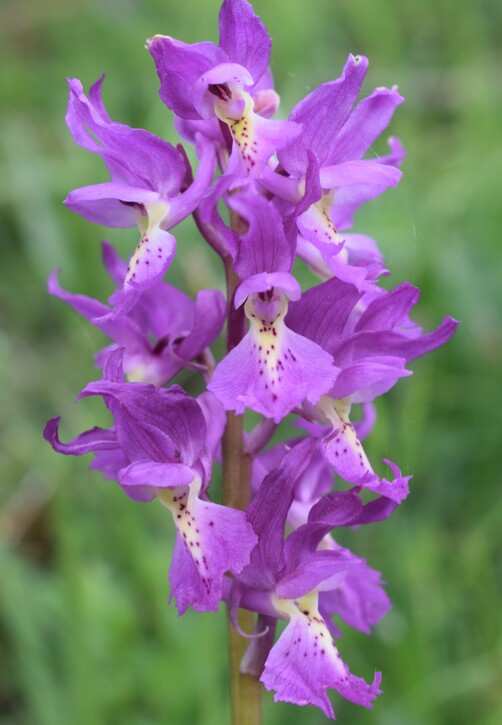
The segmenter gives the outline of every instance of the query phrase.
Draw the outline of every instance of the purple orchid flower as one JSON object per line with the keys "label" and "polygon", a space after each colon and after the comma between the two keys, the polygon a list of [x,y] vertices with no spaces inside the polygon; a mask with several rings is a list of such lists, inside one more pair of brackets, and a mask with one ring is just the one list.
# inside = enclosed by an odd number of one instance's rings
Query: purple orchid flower
{"label": "purple orchid flower", "polygon": [[148,132],[111,121],[101,101],[102,75],[85,96],[80,80],[69,80],[70,94],[66,121],[72,135],[77,144],[101,156],[111,175],[112,181],[80,188],[71,192],[65,201],[66,206],[90,221],[112,227],[128,227],[138,225],[141,233],[141,239],[129,263],[122,290],[114,295],[115,315],[126,313],[137,300],[141,292],[158,282],[167,270],[175,254],[176,243],[174,236],[167,231],[180,222],[196,208],[212,179],[215,167],[215,159],[212,145],[199,136],[197,144],[200,160],[197,176],[189,188],[181,194],[186,173],[184,156],[168,143]]}
{"label": "purple orchid flower", "polygon": [[296,223],[302,242],[299,247],[299,254],[325,274],[327,270],[346,282],[351,282],[361,289],[370,289],[374,281],[385,269],[381,264],[381,256],[372,241],[366,236],[339,234],[352,226],[354,211],[364,202],[397,185],[402,175],[397,167],[406,153],[397,139],[391,139],[391,155],[374,160],[361,158],[390,122],[395,108],[404,100],[395,89],[379,88],[353,108],[366,73],[368,62],[365,57],[350,55],[340,78],[320,86],[299,103],[290,114],[290,120],[302,124],[303,134],[278,151],[281,174],[267,170],[261,181],[268,189],[296,206]]}
{"label": "purple orchid flower", "polygon": [[236,290],[234,303],[237,308],[244,302],[244,312],[250,323],[250,330],[216,367],[208,387],[227,410],[235,410],[239,415],[248,407],[278,422],[305,399],[313,403],[332,387],[338,372],[330,356],[316,344],[289,329],[284,321],[288,308],[288,299],[299,299],[300,287],[290,272],[294,259],[294,251],[284,233],[280,216],[271,203],[259,196],[243,195],[232,200],[231,205],[249,224],[248,232],[239,239],[234,249],[235,269],[242,281]]}
{"label": "purple orchid flower", "polygon": [[58,437],[59,417],[47,422],[44,436],[57,452],[78,456],[90,452],[99,453],[99,458],[93,467],[102,469],[107,477],[115,477],[128,496],[138,502],[148,502],[156,498],[171,512],[176,528],[176,543],[170,570],[171,598],[175,597],[180,615],[191,605],[196,611],[215,611],[221,599],[224,574],[228,571],[237,574],[249,561],[250,553],[256,542],[256,537],[243,512],[212,503],[207,496],[213,457],[224,427],[225,418],[220,405],[206,399],[201,406],[178,386],[158,388],[148,384],[121,382],[121,350],[109,357],[105,370],[105,379],[87,385],[78,398],[99,395],[103,397],[114,418],[114,427],[108,430],[95,428],[85,432],[68,443],[62,443]]}
{"label": "purple orchid flower", "polygon": [[322,592],[335,590],[341,583],[362,562],[344,549],[331,550],[318,548],[326,533],[335,526],[363,524],[383,520],[396,505],[383,497],[364,506],[355,492],[332,495],[312,509],[309,522],[284,540],[284,529],[296,482],[308,467],[313,449],[311,440],[306,439],[285,455],[279,467],[267,475],[246,514],[258,537],[258,543],[251,554],[251,563],[236,576],[236,582],[228,594],[234,619],[238,605],[256,611],[270,619],[281,618],[289,620],[286,628],[266,658],[261,679],[267,689],[275,690],[275,699],[302,705],[312,704],[321,708],[327,717],[334,718],[334,712],[326,693],[327,689],[336,689],[343,697],[368,708],[378,694],[381,676],[377,673],[371,685],[351,674],[342,660],[320,611]]}
{"label": "purple orchid flower", "polygon": [[334,363],[341,370],[329,394],[322,397],[314,407],[303,404],[308,416],[329,427],[318,433],[322,452],[340,476],[350,482],[358,484],[401,501],[408,493],[407,477],[402,477],[397,467],[387,461],[395,476],[392,482],[380,479],[373,470],[349,417],[352,403],[368,403],[391,388],[399,378],[411,374],[404,366],[407,361],[424,354],[443,344],[451,337],[457,326],[457,321],[447,317],[435,331],[424,335],[418,327],[409,324],[408,312],[418,299],[418,290],[406,283],[391,291],[378,294],[361,314],[357,307],[363,295],[352,285],[333,279],[307,291],[300,300],[290,306],[286,322],[294,331],[317,343],[333,356]]}
{"label": "purple orchid flower", "polygon": [[[181,291],[164,282],[158,282],[144,292],[134,307],[126,314],[116,317],[109,307],[87,296],[67,292],[59,286],[56,269],[49,278],[48,285],[49,293],[63,300],[112,339],[115,343],[100,351],[96,357],[97,366],[103,367],[109,354],[119,348],[124,348],[123,367],[129,381],[150,383],[160,386],[167,382],[183,368],[188,367],[207,373],[212,369],[214,362],[208,348],[221,332],[225,320],[226,304],[222,293],[216,290],[200,290],[193,301]],[[103,245],[103,261],[108,272],[114,281],[121,286],[127,273],[127,265],[106,241]]]}
{"label": "purple orchid flower", "polygon": [[208,42],[187,44],[168,36],[156,35],[148,42],[148,48],[154,59],[161,84],[160,95],[165,104],[181,118],[193,122],[205,121],[204,125],[194,126],[213,138],[218,137],[214,125],[207,122],[218,118],[230,139],[230,157],[225,165],[225,172],[240,178],[260,175],[272,155],[299,136],[301,126],[291,121],[272,121],[270,116],[278,105],[278,99],[271,87],[271,76],[268,70],[271,46],[271,40],[265,27],[247,0],[224,0],[219,17],[220,41],[218,46]]}
{"label": "purple orchid flower", "polygon": [[[341,631],[332,619],[334,615],[340,617],[346,624],[367,634],[371,633],[371,628],[379,622],[391,607],[391,603],[382,585],[380,573],[371,568],[364,560],[354,556],[347,549],[343,549],[344,557],[354,560],[343,580],[319,591],[319,609],[333,637],[341,637]],[[311,510],[333,489],[334,471],[317,447],[312,451],[308,467],[299,475],[294,485],[292,501],[287,515],[286,524],[294,531],[308,523]],[[288,449],[299,442],[290,440],[289,444],[282,443],[266,451],[255,459],[253,469],[253,488],[258,491],[266,475],[279,466]],[[318,505],[315,511],[315,516],[318,521],[322,510],[330,512],[337,507],[346,508],[346,500],[350,501],[354,510],[362,511],[354,495],[360,491],[356,488],[351,492],[335,493],[333,497],[327,496],[321,509]],[[332,516],[327,527],[327,532],[318,544],[318,549],[342,550],[330,534]],[[389,515],[398,504],[390,499],[385,499],[385,517]]]}

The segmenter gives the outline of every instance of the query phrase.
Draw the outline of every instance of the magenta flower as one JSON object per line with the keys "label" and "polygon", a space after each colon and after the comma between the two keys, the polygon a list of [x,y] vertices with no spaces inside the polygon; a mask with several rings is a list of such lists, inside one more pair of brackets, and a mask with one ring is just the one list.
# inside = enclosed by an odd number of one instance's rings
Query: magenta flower
{"label": "magenta flower", "polygon": [[156,35],[149,42],[148,47],[154,59],[161,84],[160,95],[165,104],[182,119],[207,122],[194,127],[208,136],[219,138],[210,120],[218,119],[226,128],[230,143],[227,174],[242,177],[260,175],[271,156],[299,135],[301,126],[289,121],[272,121],[269,117],[279,102],[273,91],[271,77],[268,70],[271,46],[271,40],[265,27],[246,0],[224,0],[219,17],[220,41],[218,46],[208,42],[187,44],[168,36]]}
{"label": "magenta flower", "polygon": [[390,122],[395,108],[404,100],[395,89],[379,88],[353,108],[366,73],[369,61],[364,57],[349,55],[342,76],[336,80],[320,86],[299,103],[290,114],[290,120],[302,124],[302,134],[278,152],[281,173],[267,172],[261,181],[267,188],[297,206],[296,221],[301,240],[299,254],[314,266],[362,289],[371,289],[372,283],[384,269],[380,264],[375,270],[374,262],[379,260],[379,253],[371,239],[365,236],[341,233],[352,226],[354,212],[360,205],[398,183],[402,175],[397,166],[404,156],[404,150],[396,139],[391,140],[392,155],[378,159],[361,159],[369,148]]}
{"label": "magenta flower", "polygon": [[[405,152],[399,140],[391,136],[388,155],[368,158],[368,153],[403,100],[396,88],[380,88],[356,102],[369,64],[365,57],[350,54],[340,77],[317,88],[297,104],[286,121],[271,119],[279,104],[269,67],[271,41],[266,29],[247,0],[223,0],[219,18],[220,42],[186,43],[161,34],[147,41],[160,79],[160,94],[182,136],[194,145],[199,167],[194,175],[186,152],[151,134],[110,120],[101,100],[102,76],[85,95],[79,80],[71,80],[67,122],[76,144],[102,156],[111,180],[71,191],[65,203],[85,219],[112,227],[138,226],[142,238],[127,264],[108,243],[103,244],[104,265],[117,288],[107,304],[86,295],[68,292],[59,285],[57,269],[49,278],[49,293],[63,300],[108,337],[109,343],[95,355],[103,379],[87,383],[79,397],[101,396],[114,420],[110,428],[93,427],[65,443],[59,438],[59,417],[48,421],[43,435],[55,451],[68,455],[94,454],[90,465],[134,500],[145,503],[158,499],[173,519],[176,535],[169,573],[170,595],[181,615],[190,607],[199,612],[215,611],[225,601],[235,630],[250,641],[242,661],[231,637],[233,683],[243,674],[261,681],[277,700],[319,707],[328,718],[335,718],[328,691],[369,709],[380,693],[381,674],[377,672],[367,681],[349,671],[350,647],[341,637],[340,622],[368,636],[391,606],[381,575],[368,561],[339,544],[336,531],[344,526],[356,538],[359,526],[384,522],[409,495],[411,475],[403,475],[395,463],[382,459],[392,472],[388,479],[377,472],[362,445],[376,423],[375,400],[411,373],[407,363],[445,344],[459,323],[449,316],[428,334],[409,317],[420,292],[407,282],[387,291],[379,285],[380,276],[390,274],[382,254],[367,230],[348,233],[358,207],[398,184]],[[191,214],[199,235],[222,260],[227,291],[200,289],[191,297],[163,278],[176,252],[173,228]],[[236,723],[258,713],[254,688],[243,688],[232,695]],[[244,632],[238,608],[256,614],[254,632]],[[296,263],[305,264],[322,280],[308,288]],[[213,482],[215,465],[221,467],[222,487]],[[275,642],[278,619],[286,625]],[[217,340],[226,325],[226,346]]]}
{"label": "magenta flower", "polygon": [[275,699],[302,705],[312,704],[320,707],[328,717],[335,717],[326,693],[327,689],[335,689],[348,700],[369,708],[379,692],[380,673],[376,674],[371,685],[353,675],[342,661],[320,609],[328,610],[328,601],[322,599],[324,592],[336,591],[348,576],[352,581],[361,562],[348,552],[339,548],[317,548],[325,536],[333,526],[361,524],[379,520],[392,510],[386,499],[377,500],[377,506],[364,507],[356,493],[339,494],[313,508],[308,523],[283,540],[287,514],[292,502],[294,486],[309,464],[312,451],[312,441],[306,440],[285,455],[279,467],[265,478],[248,511],[247,517],[258,537],[258,543],[251,555],[251,563],[240,572],[230,598],[233,608],[239,604],[270,617],[287,619],[288,624],[266,659],[261,680],[267,689],[275,690]]}
{"label": "magenta flower", "polygon": [[[49,277],[48,288],[49,293],[62,299],[113,340],[113,344],[100,351],[96,356],[96,364],[102,368],[109,354],[122,346],[124,350],[123,362],[124,372],[130,381],[145,382],[160,386],[166,383],[184,367],[210,372],[213,360],[208,347],[220,335],[225,319],[225,301],[222,293],[216,290],[200,290],[194,301],[178,289],[160,281],[144,292],[137,303],[129,312],[117,317],[109,307],[91,298],[66,292],[58,285],[57,270]],[[127,273],[127,266],[110,245],[103,243],[103,260],[108,272],[117,285],[122,286]]]}
{"label": "magenta flower", "polygon": [[260,197],[242,196],[232,200],[232,208],[248,221],[249,229],[240,241],[235,256],[235,270],[243,281],[236,290],[234,303],[237,308],[245,301],[244,312],[250,323],[250,329],[240,342],[217,366],[208,387],[226,408],[241,413],[248,407],[278,422],[306,399],[315,404],[322,395],[330,390],[338,373],[331,356],[306,337],[297,334],[285,324],[289,300],[299,299],[300,291],[299,285],[290,272],[294,261],[294,251],[285,235],[279,214],[271,204]]}
{"label": "magenta flower", "polygon": [[188,190],[181,194],[186,172],[185,162],[181,153],[167,142],[145,131],[111,121],[101,101],[102,76],[90,89],[88,97],[84,94],[80,80],[69,80],[70,95],[66,120],[75,141],[84,148],[100,155],[108,168],[112,181],[76,189],[69,194],[64,204],[90,221],[112,227],[129,227],[137,225],[141,234],[141,239],[129,262],[122,290],[114,296],[115,309],[114,315],[127,312],[137,300],[140,292],[150,287],[161,279],[174,257],[176,246],[175,238],[167,231],[180,222],[197,207],[213,176],[215,159],[211,145],[200,140],[200,163],[198,175]]}
{"label": "magenta flower", "polygon": [[228,570],[237,574],[249,561],[249,555],[256,541],[252,528],[246,521],[244,513],[212,503],[206,496],[216,445],[223,431],[224,418],[219,407],[206,401],[203,408],[176,385],[164,390],[145,384],[120,382],[121,352],[111,355],[104,374],[110,378],[88,384],[79,397],[102,395],[114,418],[114,427],[108,430],[96,428],[85,432],[66,444],[60,441],[58,435],[59,418],[48,421],[44,434],[55,450],[65,454],[80,455],[90,452],[101,454],[95,466],[117,481],[129,497],[140,502],[148,502],[156,498],[171,512],[177,531],[177,539],[170,570],[171,598],[175,597],[181,615],[189,605],[199,612],[217,609],[222,593],[223,576]]}

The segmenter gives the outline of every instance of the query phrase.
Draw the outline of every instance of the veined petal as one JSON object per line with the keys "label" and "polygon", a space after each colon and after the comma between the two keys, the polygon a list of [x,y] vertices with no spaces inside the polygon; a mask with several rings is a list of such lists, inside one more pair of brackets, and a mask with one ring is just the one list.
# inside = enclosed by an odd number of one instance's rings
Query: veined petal
{"label": "veined petal", "polygon": [[[103,332],[120,346],[125,348],[125,358],[130,358],[124,361],[124,372],[129,372],[131,356],[147,357],[151,350],[145,333],[134,319],[124,316],[114,319],[110,315],[110,310],[107,306],[92,298],[79,294],[73,294],[61,289],[57,278],[58,270],[54,270],[48,280],[48,292],[64,301]],[[97,354],[99,359],[104,350]]]}
{"label": "veined petal", "polygon": [[[400,336],[400,341],[396,340],[398,336],[396,332],[392,341],[393,349],[396,353],[405,357],[407,361],[417,358],[445,344],[452,336],[455,332],[460,322],[451,317],[445,317],[437,329],[431,332],[423,334],[415,338],[406,338],[404,335]],[[391,332],[388,337],[392,336]]]}
{"label": "veined petal", "polygon": [[251,294],[246,303],[245,312],[251,323],[250,330],[239,344],[217,365],[208,389],[212,391],[227,410],[235,410],[239,415],[248,407],[278,422],[305,399],[317,401],[336,379],[338,369],[333,366],[331,356],[314,343],[288,329],[283,321],[287,310],[287,302],[283,293],[273,290],[265,293]]}
{"label": "veined petal", "polygon": [[229,195],[228,202],[231,208],[247,221],[249,228],[245,234],[241,235],[235,262],[235,270],[241,279],[265,272],[290,272],[293,265],[295,252],[294,246],[286,237],[281,216],[273,204],[261,196],[254,194]]}
{"label": "veined petal", "polygon": [[210,69],[215,65],[226,62],[228,58],[226,53],[213,43],[207,42],[188,44],[168,36],[156,35],[147,41],[147,48],[153,57],[160,82],[159,94],[164,104],[182,118],[187,119],[201,119],[194,105],[191,90],[192,86],[202,74]]}
{"label": "veined petal", "polygon": [[269,590],[275,586],[279,572],[283,567],[284,528],[293,497],[293,493],[296,482],[308,467],[312,457],[313,443],[309,438],[305,438],[285,454],[280,462],[265,478],[247,510],[246,517],[258,536],[258,543],[251,555],[251,564],[239,575],[239,580],[256,589]]}
{"label": "veined petal", "polygon": [[337,165],[322,167],[320,171],[320,181],[322,189],[336,189],[333,203],[341,205],[358,205],[382,193],[388,188],[396,186],[402,177],[402,173],[398,168],[370,160],[348,161]]}
{"label": "veined petal", "polygon": [[388,125],[397,106],[405,100],[397,91],[397,87],[389,88],[380,87],[375,89],[371,95],[361,101],[352,112],[331,147],[328,160],[328,164],[338,164],[345,161],[361,158],[368,149]]}
{"label": "veined petal", "polygon": [[196,474],[190,467],[177,463],[160,463],[148,459],[136,461],[120,470],[118,474],[118,480],[121,486],[128,496],[134,500],[143,502],[152,500],[158,495],[158,491],[165,488],[176,489],[192,482]]}
{"label": "veined petal", "polygon": [[72,455],[79,456],[91,452],[107,450],[115,450],[119,448],[116,433],[112,430],[95,427],[77,436],[68,443],[62,443],[59,438],[59,427],[60,417],[56,417],[49,420],[46,425],[43,433],[44,439],[48,441],[55,451],[68,455]]}
{"label": "veined petal", "polygon": [[85,295],[70,293],[60,287],[58,279],[59,269],[55,269],[49,276],[47,286],[47,290],[49,294],[57,297],[68,304],[88,320],[107,314],[109,310],[106,305],[92,298]]}
{"label": "veined petal", "polygon": [[327,581],[331,587],[342,582],[351,568],[359,562],[353,558],[348,558],[345,554],[343,549],[336,551],[322,550],[313,552],[304,556],[302,561],[298,563],[295,569],[281,576],[275,590],[277,596],[284,599],[294,599],[303,596]]}
{"label": "veined petal", "polygon": [[75,142],[82,147],[99,154],[103,151],[103,147],[89,132],[90,126],[110,122],[101,100],[101,88],[106,74],[102,73],[98,80],[91,87],[89,93],[89,99],[85,96],[81,82],[77,79],[67,79],[69,90],[69,98],[65,120]]}
{"label": "veined petal", "polygon": [[356,331],[372,331],[389,330],[406,322],[408,318],[408,314],[412,307],[418,302],[420,295],[420,290],[406,281],[392,290],[387,291],[370,302],[366,309],[361,316],[356,326]]}
{"label": "veined petal", "polygon": [[371,634],[371,628],[378,623],[392,606],[390,600],[385,591],[381,579],[381,574],[367,565],[365,561],[359,560],[359,566],[351,568],[343,580],[334,588],[320,592],[319,601],[319,608],[325,618],[336,614],[350,626],[367,634]]}
{"label": "veined petal", "polygon": [[306,291],[298,302],[293,302],[289,307],[287,318],[287,323],[294,331],[311,339],[327,350],[334,349],[343,338],[343,334],[350,314],[363,295],[355,286],[343,282],[337,279],[331,279]]}
{"label": "veined petal", "polygon": [[79,396],[101,395],[114,416],[119,444],[127,454],[131,462],[149,460],[159,462],[181,463],[192,468],[196,465],[205,447],[206,431],[206,423],[199,405],[178,386],[167,388],[159,388],[143,383],[121,383],[103,380],[89,383]]}
{"label": "veined petal", "polygon": [[159,196],[157,192],[120,183],[110,182],[92,185],[73,190],[64,201],[65,205],[72,211],[95,223],[101,224],[113,228],[122,228],[135,226],[144,206],[159,203]]}
{"label": "veined petal", "polygon": [[330,393],[331,397],[337,399],[350,398],[352,403],[367,403],[391,389],[400,377],[411,376],[412,372],[404,368],[405,362],[404,358],[383,355],[369,357],[361,359],[357,359],[350,363],[343,365],[337,360],[342,369]]}
{"label": "veined petal", "polygon": [[85,96],[81,83],[76,79],[68,79],[70,93],[66,120],[75,141],[87,149],[99,154],[107,165],[113,181],[156,191],[161,195],[171,196],[179,192],[185,172],[183,157],[180,152],[164,140],[141,129],[137,129],[111,121],[105,111],[100,97],[102,78],[91,89],[89,98]]}
{"label": "veined petal", "polygon": [[304,174],[307,166],[307,149],[313,151],[322,164],[329,157],[331,147],[349,115],[357,97],[368,67],[368,60],[363,56],[354,56],[350,54],[340,78],[320,86],[307,96],[295,107],[290,115],[290,119],[303,125],[302,136],[279,152],[279,159],[284,168],[291,174],[297,176]]}
{"label": "veined petal", "polygon": [[119,448],[115,449],[109,450],[99,450],[95,452],[93,461],[89,465],[89,470],[99,470],[105,479],[116,481],[119,470],[126,466],[128,462],[128,460],[123,451]]}
{"label": "veined petal", "polygon": [[169,199],[169,213],[165,223],[167,228],[172,228],[184,219],[196,209],[210,186],[216,167],[216,157],[213,143],[204,138],[201,134],[197,133],[195,137],[196,148],[199,159],[199,163],[195,177],[193,181],[185,192],[177,196],[174,196]]}
{"label": "veined petal", "polygon": [[266,28],[260,18],[255,14],[251,4],[245,0],[224,0],[219,14],[220,46],[232,61],[241,65],[248,69],[256,84],[267,70],[270,56],[272,42]]}
{"label": "veined petal", "polygon": [[370,686],[362,679],[351,674],[348,668],[343,662],[324,621],[318,611],[318,594],[314,592],[297,600],[290,600],[273,597],[273,603],[279,613],[289,618],[289,623],[268,657],[261,679],[267,689],[275,691],[274,700],[284,701],[303,706],[311,704],[320,708],[327,717],[335,719],[334,712],[327,694],[327,689],[335,689],[346,699],[368,708],[380,692],[379,686],[381,679],[380,673],[376,674],[373,682]]}
{"label": "veined petal", "polygon": [[[197,477],[191,485],[173,489],[159,489],[157,494],[162,504],[171,511],[179,536],[170,572],[171,598],[175,597],[180,615],[191,605],[196,611],[215,611],[222,596],[223,576],[228,571],[237,574],[249,561],[251,551],[257,542],[257,538],[245,517],[245,513],[228,507],[221,506],[199,498],[201,479]],[[185,577],[185,566],[190,559],[192,563],[187,567],[189,576]]]}

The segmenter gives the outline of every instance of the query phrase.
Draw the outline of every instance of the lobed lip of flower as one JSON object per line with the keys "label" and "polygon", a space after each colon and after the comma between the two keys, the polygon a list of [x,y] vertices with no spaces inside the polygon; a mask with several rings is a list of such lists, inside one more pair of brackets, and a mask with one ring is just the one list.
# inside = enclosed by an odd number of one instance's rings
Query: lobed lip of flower
{"label": "lobed lip of flower", "polygon": [[283,322],[288,305],[286,297],[298,299],[301,292],[299,284],[291,273],[294,260],[294,245],[285,234],[282,219],[272,203],[260,196],[247,193],[235,194],[229,202],[232,209],[241,216],[248,229],[239,238],[234,231],[226,228],[212,203],[208,218],[213,219],[234,261],[234,267],[241,280],[236,290],[233,302],[236,308],[246,300],[244,310],[250,324],[249,331],[216,367],[208,387],[227,410],[235,410],[239,415],[248,407],[278,422],[306,398],[315,403],[332,385],[338,372],[329,355],[316,344],[290,330]]}
{"label": "lobed lip of flower", "polygon": [[315,343],[289,329],[283,321],[288,305],[284,290],[292,290],[295,296],[299,292],[296,282],[289,273],[262,273],[251,277],[240,285],[236,293],[235,303],[239,305],[246,296],[245,313],[250,322],[249,330],[242,340],[217,364],[208,387],[227,410],[235,410],[238,415],[248,407],[278,423],[305,399],[314,403],[331,388],[339,372],[328,353]]}

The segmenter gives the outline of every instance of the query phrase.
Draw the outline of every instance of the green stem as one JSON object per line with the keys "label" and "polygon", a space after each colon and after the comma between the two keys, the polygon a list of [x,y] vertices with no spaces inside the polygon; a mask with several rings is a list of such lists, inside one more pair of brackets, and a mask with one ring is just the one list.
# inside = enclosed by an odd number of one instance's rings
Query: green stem
{"label": "green stem", "polygon": [[[250,478],[252,457],[245,453],[243,416],[230,411],[227,415],[227,422],[222,443],[223,467],[223,504],[244,511],[250,503]],[[248,674],[241,674],[240,669],[241,660],[249,642],[237,633],[228,618],[229,657],[232,725],[261,725],[261,685],[258,679]],[[246,332],[245,318],[242,309],[235,311],[233,304],[235,290],[239,282],[230,261],[226,259],[227,295],[228,305],[227,328],[227,346],[229,350],[236,346]],[[239,622],[243,631],[252,632],[255,624],[255,614],[244,610],[239,610]],[[234,229],[240,231],[239,219],[232,219]]]}

